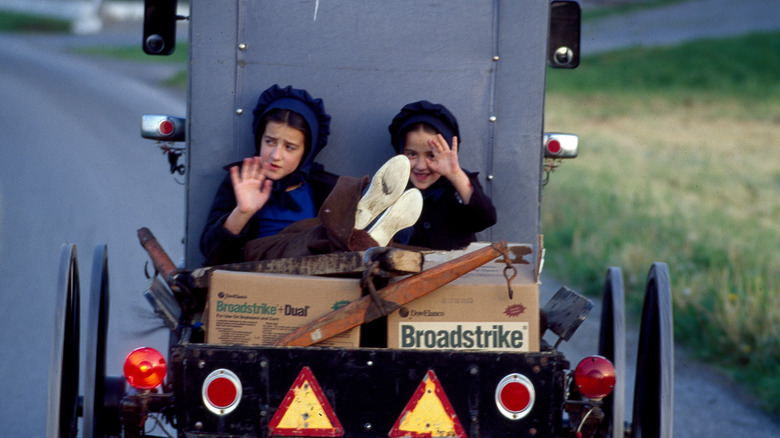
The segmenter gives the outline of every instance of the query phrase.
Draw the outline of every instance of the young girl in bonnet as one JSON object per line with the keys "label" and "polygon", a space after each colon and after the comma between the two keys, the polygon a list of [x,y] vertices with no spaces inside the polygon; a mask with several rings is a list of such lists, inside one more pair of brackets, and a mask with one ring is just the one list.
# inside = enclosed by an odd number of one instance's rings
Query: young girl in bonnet
{"label": "young girl in bonnet", "polygon": [[413,246],[443,250],[461,249],[476,240],[476,233],[496,224],[496,212],[491,200],[484,192],[475,172],[469,172],[461,168],[458,160],[459,140],[459,129],[456,117],[443,105],[422,100],[405,105],[395,117],[389,127],[392,145],[396,153],[404,155],[410,160],[411,170],[409,185],[421,190],[424,201],[420,217],[413,227],[399,232],[395,237],[395,242]]}
{"label": "young girl in bonnet", "polygon": [[229,172],[219,187],[200,240],[201,251],[206,258],[206,265],[222,264],[243,261],[245,243],[256,238],[275,235],[294,222],[314,217],[337,181],[337,176],[327,172],[314,159],[327,144],[330,120],[321,99],[312,98],[307,91],[289,86],[284,88],[274,85],[261,94],[254,110],[253,131],[257,155],[227,166]]}

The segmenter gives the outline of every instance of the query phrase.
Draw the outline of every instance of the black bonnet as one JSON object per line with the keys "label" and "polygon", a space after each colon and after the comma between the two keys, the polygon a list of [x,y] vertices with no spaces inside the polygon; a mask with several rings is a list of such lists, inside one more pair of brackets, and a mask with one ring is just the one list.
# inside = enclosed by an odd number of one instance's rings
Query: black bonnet
{"label": "black bonnet", "polygon": [[458,122],[455,117],[444,105],[432,103],[424,100],[408,104],[407,103],[393,119],[388,128],[391,136],[391,143],[397,155],[401,153],[405,136],[410,127],[418,123],[423,122],[429,124],[442,134],[448,143],[452,142],[452,137],[457,135],[460,141]]}

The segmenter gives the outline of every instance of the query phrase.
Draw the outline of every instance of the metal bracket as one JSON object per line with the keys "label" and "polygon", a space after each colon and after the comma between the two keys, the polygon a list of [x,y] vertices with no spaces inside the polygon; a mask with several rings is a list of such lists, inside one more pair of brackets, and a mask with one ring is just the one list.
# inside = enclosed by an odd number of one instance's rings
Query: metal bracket
{"label": "metal bracket", "polygon": [[556,350],[562,340],[568,341],[573,334],[587,317],[593,307],[593,302],[587,298],[572,290],[564,286],[559,289],[554,295],[545,305],[543,309],[547,319],[547,326],[551,331],[559,336],[559,338],[555,345]]}
{"label": "metal bracket", "polygon": [[360,284],[364,294],[371,297],[371,302],[366,311],[366,320],[375,319],[387,315],[396,309],[398,306],[381,298],[378,294],[374,282],[374,277],[384,272],[379,267],[380,261],[374,261],[367,265],[362,275]]}

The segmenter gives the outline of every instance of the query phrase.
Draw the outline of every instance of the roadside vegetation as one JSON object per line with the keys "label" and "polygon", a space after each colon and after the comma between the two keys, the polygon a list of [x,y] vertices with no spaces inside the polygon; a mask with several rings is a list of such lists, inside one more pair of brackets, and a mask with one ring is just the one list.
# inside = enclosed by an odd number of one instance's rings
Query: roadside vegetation
{"label": "roadside vegetation", "polygon": [[101,46],[91,47],[81,47],[73,50],[83,55],[114,58],[120,60],[138,62],[155,62],[179,64],[182,69],[167,79],[160,85],[174,88],[185,89],[187,84],[187,69],[188,49],[186,44],[177,44],[175,51],[171,55],[165,56],[154,56],[145,54],[139,42],[139,46],[125,47],[105,47]]}
{"label": "roadside vegetation", "polygon": [[549,70],[545,130],[577,133],[580,138],[580,156],[557,169],[544,191],[541,223],[548,255],[545,267],[554,276],[592,295],[601,295],[607,266],[622,267],[629,319],[639,315],[648,269],[654,260],[668,263],[672,282],[675,336],[703,360],[722,368],[764,401],[767,411],[780,415],[780,213],[780,108],[780,33],[764,33],[737,38],[699,41],[674,47],[629,49],[584,58],[576,71]]}
{"label": "roadside vegetation", "polygon": [[602,18],[607,16],[623,14],[643,10],[650,9],[677,3],[681,3],[687,0],[596,0],[592,0],[583,8],[582,15],[582,19],[589,19]]}
{"label": "roadside vegetation", "polygon": [[163,56],[157,56],[147,55],[142,49],[140,39],[137,46],[109,47],[102,46],[86,47],[78,47],[78,53],[87,55],[109,57],[121,60],[144,62],[164,62],[179,63],[186,69],[187,53],[187,48],[186,44],[177,44],[175,50],[171,55]]}
{"label": "roadside vegetation", "polygon": [[[159,62],[176,63],[181,65],[181,70],[160,85],[186,89],[186,66],[188,49],[186,44],[178,44],[173,54],[166,56],[151,56],[144,53],[139,42],[137,46],[116,47],[102,46],[85,46],[72,49],[74,53],[91,56],[102,57],[108,57],[120,60],[139,62]],[[0,32],[11,33],[69,33],[71,29],[71,24],[69,20],[19,12],[0,10]]]}
{"label": "roadside vegetation", "polygon": [[650,9],[677,3],[682,3],[689,0],[596,0],[590,0],[582,9],[582,19],[587,20],[598,18],[603,18],[612,15],[617,15]]}
{"label": "roadside vegetation", "polygon": [[70,22],[67,20],[54,18],[44,17],[36,15],[9,11],[0,11],[0,32],[15,32],[38,33],[64,33],[70,31]]}

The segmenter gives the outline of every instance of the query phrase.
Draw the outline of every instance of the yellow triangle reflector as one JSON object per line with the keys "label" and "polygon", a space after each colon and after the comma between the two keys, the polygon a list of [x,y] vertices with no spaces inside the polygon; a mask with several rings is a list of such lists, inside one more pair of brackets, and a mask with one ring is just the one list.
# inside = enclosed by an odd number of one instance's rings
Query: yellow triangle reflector
{"label": "yellow triangle reflector", "polygon": [[428,370],[425,376],[392,428],[389,434],[389,438],[418,437],[434,438],[441,437],[451,437],[466,438],[466,434],[451,405],[438,379],[432,370]]}
{"label": "yellow triangle reflector", "polygon": [[340,437],[344,435],[343,428],[326,398],[324,393],[309,367],[304,367],[301,371],[269,423],[270,435],[277,436]]}

